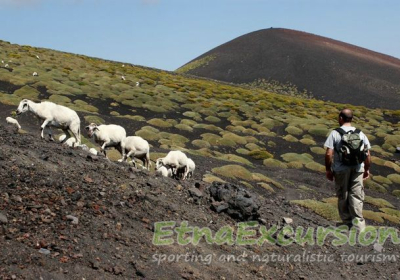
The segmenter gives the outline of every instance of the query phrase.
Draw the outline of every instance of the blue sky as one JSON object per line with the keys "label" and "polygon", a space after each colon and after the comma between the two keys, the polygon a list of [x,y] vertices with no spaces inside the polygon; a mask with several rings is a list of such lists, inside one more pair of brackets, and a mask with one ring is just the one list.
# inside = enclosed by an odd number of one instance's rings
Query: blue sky
{"label": "blue sky", "polygon": [[275,27],[289,28],[319,35],[342,41],[400,58],[400,1],[394,0],[211,0],[196,1],[192,0],[0,0],[1,23],[0,28],[0,39],[13,43],[47,48],[167,70],[174,70],[191,60],[209,50],[246,33],[266,28]]}

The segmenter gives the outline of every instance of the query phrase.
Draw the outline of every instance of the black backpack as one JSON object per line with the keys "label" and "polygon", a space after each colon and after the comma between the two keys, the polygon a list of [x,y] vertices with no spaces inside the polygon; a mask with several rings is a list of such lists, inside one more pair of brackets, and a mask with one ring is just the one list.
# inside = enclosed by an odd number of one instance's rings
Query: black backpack
{"label": "black backpack", "polygon": [[366,158],[366,152],[364,143],[360,135],[361,130],[357,129],[353,131],[346,132],[342,128],[338,128],[334,129],[341,135],[341,140],[339,144],[335,148],[338,153],[340,158],[340,162],[341,162],[345,165],[352,166],[360,164],[364,162]]}

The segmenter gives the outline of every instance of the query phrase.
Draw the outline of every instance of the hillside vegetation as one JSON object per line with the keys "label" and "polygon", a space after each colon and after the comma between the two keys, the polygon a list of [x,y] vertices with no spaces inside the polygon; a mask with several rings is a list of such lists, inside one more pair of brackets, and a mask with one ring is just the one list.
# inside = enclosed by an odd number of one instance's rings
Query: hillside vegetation
{"label": "hillside vegetation", "polygon": [[[372,178],[366,181],[367,195],[365,217],[373,224],[399,224],[400,171],[399,156],[395,152],[400,140],[399,110],[373,109],[360,106],[337,104],[309,98],[294,97],[292,93],[276,94],[255,86],[235,85],[138,66],[45,49],[16,45],[0,41],[0,59],[4,61],[0,69],[0,106],[3,123],[6,116],[12,115],[21,99],[26,98],[36,101],[49,100],[75,109],[82,118],[82,126],[91,123],[116,123],[124,126],[129,135],[140,135],[151,143],[153,160],[172,149],[181,149],[195,158],[198,165],[196,178],[205,182],[222,181],[236,182],[265,196],[282,193],[291,200],[291,204],[309,209],[327,220],[334,221],[338,219],[332,187],[325,179],[323,160],[323,144],[328,133],[337,126],[338,111],[345,106],[354,110],[355,118],[354,123],[367,134],[372,144],[373,163]],[[38,124],[27,115],[19,118],[23,129],[39,137]],[[119,155],[115,152],[111,159],[118,159]],[[84,143],[95,147],[87,138]],[[32,72],[37,72],[39,76],[33,76]]]}
{"label": "hillside vegetation", "polygon": [[[241,164],[245,169],[263,166],[270,168],[299,169],[317,172],[324,180],[323,143],[329,131],[337,126],[337,113],[344,105],[271,93],[262,89],[231,85],[193,77],[184,76],[164,71],[55,51],[1,42],[0,58],[5,61],[0,70],[0,103],[10,106],[7,111],[10,115],[21,99],[28,98],[37,101],[49,100],[75,109],[83,118],[83,123],[118,123],[126,127],[129,136],[135,134],[148,140],[161,155],[170,149],[180,149],[194,155],[209,157],[226,161],[227,168],[213,170],[214,176],[205,175],[204,180],[211,181],[217,177],[235,177],[234,168],[229,169],[230,164]],[[373,190],[398,196],[400,182],[397,178],[400,166],[394,162],[396,147],[400,141],[399,111],[367,108],[348,104],[356,116],[354,123],[367,134],[373,146],[372,150],[374,166],[373,177],[366,185]],[[260,186],[248,175],[240,178],[254,186]],[[92,144],[85,138],[84,143]],[[38,76],[33,76],[32,72],[37,72]]]}
{"label": "hillside vegetation", "polygon": [[[166,272],[170,278],[200,279],[203,272],[210,278],[248,274],[255,278],[272,277],[277,270],[284,279],[288,274],[297,279],[305,273],[301,265],[287,263],[282,266],[231,263],[227,266],[196,264],[179,264],[158,266],[151,262],[149,254],[158,250],[151,241],[151,222],[170,219],[188,220],[206,226],[213,223],[213,229],[235,223],[230,217],[212,211],[206,199],[196,203],[188,190],[196,183],[207,187],[212,182],[230,182],[242,186],[262,199],[262,217],[267,223],[280,225],[282,218],[287,215],[294,217],[294,224],[303,226],[332,225],[338,218],[332,183],[325,180],[323,144],[328,133],[337,126],[338,111],[345,106],[354,110],[356,125],[367,134],[372,144],[373,163],[371,179],[366,181],[366,200],[364,213],[368,224],[396,226],[400,223],[399,201],[400,193],[400,157],[395,151],[400,139],[399,111],[341,104],[294,96],[289,92],[282,94],[273,93],[261,87],[229,84],[160,70],[45,49],[15,45],[0,40],[0,60],[4,60],[0,68],[0,114],[2,125],[6,126],[5,117],[12,115],[21,99],[26,98],[36,101],[50,100],[76,110],[81,117],[82,127],[92,122],[120,124],[126,128],[128,135],[139,135],[150,142],[152,160],[164,155],[171,149],[184,150],[197,164],[193,181],[179,182],[171,179],[155,177],[154,172],[132,171],[127,165],[87,158],[83,151],[76,149],[69,151],[57,144],[39,140],[39,122],[28,113],[17,117],[23,129],[17,134],[11,133],[11,128],[1,129],[0,161],[5,193],[0,192],[0,211],[9,211],[9,227],[0,229],[6,231],[7,243],[3,248],[6,253],[0,260],[6,265],[5,272],[23,270],[15,268],[11,248],[21,248],[21,259],[34,252],[34,236],[56,240],[58,250],[46,264],[46,270],[58,271],[58,265],[73,271],[74,275],[90,275],[93,268],[99,276],[106,272],[109,280],[117,275],[127,277],[131,273],[155,279]],[[47,203],[57,223],[56,231],[46,232],[48,225],[44,222],[22,218],[40,211],[46,217],[45,208],[33,211],[30,202]],[[355,263],[348,266],[343,263],[333,268],[321,263],[306,272],[313,277],[329,274],[338,269],[348,275],[363,269]],[[198,252],[232,252],[231,247],[205,244],[192,249]],[[106,259],[112,258],[112,263],[100,265],[100,252],[93,251],[93,240],[108,240],[101,246]],[[83,225],[64,227],[66,210],[83,219]],[[274,245],[261,247],[261,252],[285,252],[285,248]],[[162,247],[161,253],[184,252],[187,247]],[[387,267],[374,263],[377,275],[387,272]],[[72,241],[84,248],[81,256],[70,245]],[[123,243],[125,255],[112,251]],[[113,151],[110,158],[114,161],[120,158],[119,152]],[[98,147],[84,136],[83,142],[89,146]],[[304,247],[295,245],[290,250],[302,252]],[[330,253],[337,254],[337,247],[329,246]],[[310,251],[319,252],[321,247],[311,246]],[[242,247],[235,247],[233,252],[241,254]],[[70,176],[78,165],[79,175]],[[358,248],[346,247],[349,252],[355,252]],[[134,262],[127,253],[137,255]],[[261,253],[250,246],[248,251]],[[47,192],[48,199],[40,199]],[[36,231],[31,236],[25,231]],[[75,232],[76,228],[82,230],[81,234]],[[77,196],[77,202],[71,198]]]}

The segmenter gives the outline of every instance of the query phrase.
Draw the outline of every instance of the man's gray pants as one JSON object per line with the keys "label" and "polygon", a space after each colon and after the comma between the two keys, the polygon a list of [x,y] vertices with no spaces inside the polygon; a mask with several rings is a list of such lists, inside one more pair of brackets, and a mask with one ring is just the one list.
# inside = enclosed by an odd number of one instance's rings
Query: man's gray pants
{"label": "man's gray pants", "polygon": [[365,227],[365,221],[362,214],[364,197],[365,197],[364,191],[363,180],[363,172],[357,172],[355,168],[350,168],[339,172],[334,172],[336,192],[338,199],[338,206],[339,214],[344,224],[351,226],[352,225],[356,227],[362,231]]}

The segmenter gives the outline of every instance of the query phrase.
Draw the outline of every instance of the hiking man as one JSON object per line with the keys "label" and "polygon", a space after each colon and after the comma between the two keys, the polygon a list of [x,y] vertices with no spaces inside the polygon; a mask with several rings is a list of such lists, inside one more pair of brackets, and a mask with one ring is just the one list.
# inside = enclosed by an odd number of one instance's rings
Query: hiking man
{"label": "hiking man", "polygon": [[370,143],[367,137],[364,133],[352,126],[351,122],[353,117],[353,112],[349,109],[344,109],[340,112],[338,121],[341,128],[333,130],[328,137],[324,145],[326,148],[325,160],[326,174],[327,179],[331,181],[335,180],[336,194],[338,198],[338,206],[339,214],[344,224],[350,227],[354,226],[361,231],[365,228],[365,221],[362,213],[364,197],[364,191],[363,180],[369,178],[369,171],[371,162],[371,158],[369,150],[371,148]]}

